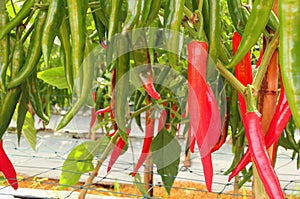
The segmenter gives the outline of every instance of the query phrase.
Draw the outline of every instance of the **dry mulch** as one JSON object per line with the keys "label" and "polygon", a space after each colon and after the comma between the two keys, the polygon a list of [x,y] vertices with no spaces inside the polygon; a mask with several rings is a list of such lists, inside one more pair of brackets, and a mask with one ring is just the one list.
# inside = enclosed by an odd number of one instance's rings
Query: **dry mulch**
{"label": "dry mulch", "polygon": [[[195,198],[203,198],[210,199],[214,198],[223,199],[229,199],[234,198],[233,191],[222,194],[212,193],[208,193],[204,184],[198,183],[182,181],[175,181],[169,197],[164,187],[154,186],[154,197],[161,198],[168,198],[172,199],[188,198],[190,199]],[[118,188],[114,187],[113,182],[108,184],[103,184],[93,185],[92,189],[88,191],[88,194],[94,194],[104,196],[110,196],[136,198],[140,198],[141,194],[137,188],[133,185],[123,184],[119,184]],[[24,179],[19,181],[19,187],[24,188],[29,188],[45,190],[59,190],[59,183],[57,179],[53,179],[34,177],[29,177],[19,176],[18,175],[19,179]],[[77,183],[73,188],[71,187],[66,188],[65,190],[70,191],[80,191],[79,187],[83,185],[83,183]],[[250,199],[251,191],[244,192],[249,197],[243,196],[243,192],[242,190],[239,191],[240,196],[235,198],[244,199]],[[6,185],[6,182],[2,183]]]}
{"label": "dry mulch", "polygon": [[[205,185],[199,183],[183,181],[175,181],[171,190],[170,197],[166,192],[164,187],[154,186],[154,198],[183,199],[195,199],[199,198],[212,199],[233,199],[231,198],[240,199],[251,199],[251,191],[247,190],[239,190],[238,196],[234,197],[234,191],[225,192],[221,194],[215,193],[207,193]],[[137,198],[141,198],[141,194],[137,188],[133,185],[125,184],[118,184],[118,188],[115,187],[113,183],[108,183],[106,184],[100,184],[94,185],[88,192],[88,194],[93,194],[101,196],[113,196],[118,197]],[[56,179],[52,179],[36,177],[32,177],[18,176],[19,180],[19,187],[24,188],[28,188],[46,190],[59,190],[59,181]],[[77,183],[75,186],[66,188],[65,190],[70,191],[80,191],[79,187],[84,185],[84,183]],[[294,199],[299,198],[289,196],[288,199]],[[7,183],[0,180],[0,184],[5,184]]]}

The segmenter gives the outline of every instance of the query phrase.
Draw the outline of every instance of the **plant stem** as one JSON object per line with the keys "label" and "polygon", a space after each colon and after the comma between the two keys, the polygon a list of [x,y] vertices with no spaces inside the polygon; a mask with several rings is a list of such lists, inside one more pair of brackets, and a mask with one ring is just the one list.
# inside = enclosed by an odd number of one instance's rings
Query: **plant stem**
{"label": "plant stem", "polygon": [[267,46],[262,59],[261,64],[254,78],[253,82],[253,86],[256,91],[258,91],[259,90],[264,77],[268,67],[268,65],[271,59],[273,54],[278,47],[279,43],[279,28],[275,33],[273,38],[272,40]]}
{"label": "plant stem", "polygon": [[4,11],[6,6],[5,1],[6,0],[0,0],[0,12]]}
{"label": "plant stem", "polygon": [[187,19],[192,19],[193,17],[193,12],[189,10],[185,5],[183,10],[184,14],[189,18]]}
{"label": "plant stem", "polygon": [[[155,104],[152,103],[150,103],[145,106],[134,112],[130,114],[130,118],[133,118],[148,110]],[[162,104],[166,102],[173,102],[177,100],[173,98],[169,98],[169,99],[162,100],[159,102],[158,103],[158,104]]]}
{"label": "plant stem", "polygon": [[97,176],[100,169],[103,163],[108,156],[115,145],[116,141],[119,137],[120,136],[119,133],[116,133],[111,139],[109,143],[106,148],[102,154],[100,158],[97,162],[96,166],[91,174],[86,181],[80,194],[78,197],[78,199],[85,199],[85,197],[87,193],[89,187],[91,186],[94,179]]}
{"label": "plant stem", "polygon": [[246,87],[242,84],[241,83],[239,80],[237,80],[235,76],[228,70],[226,68],[219,60],[216,65],[217,67],[217,68],[221,74],[236,90],[237,91],[243,95],[244,95],[244,93],[246,89]]}

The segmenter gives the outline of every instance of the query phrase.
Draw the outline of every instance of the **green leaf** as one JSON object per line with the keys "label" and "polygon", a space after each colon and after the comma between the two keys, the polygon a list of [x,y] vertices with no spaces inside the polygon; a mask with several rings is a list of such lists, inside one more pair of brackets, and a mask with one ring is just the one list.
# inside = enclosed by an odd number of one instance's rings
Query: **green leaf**
{"label": "green leaf", "polygon": [[69,88],[67,82],[65,78],[65,72],[64,67],[56,67],[54,68],[46,69],[46,70],[39,72],[38,71],[37,77],[47,83],[58,88],[59,89],[64,89]]}
{"label": "green leaf", "polygon": [[67,187],[67,186],[71,186],[77,183],[81,176],[81,175],[85,173],[93,170],[94,168],[92,161],[93,160],[93,156],[86,147],[86,143],[82,143],[74,148],[68,156],[63,165],[59,183],[60,184],[60,188],[61,190]]}
{"label": "green leaf", "polygon": [[67,187],[67,186],[71,186],[77,183],[81,176],[83,174],[93,170],[94,166],[92,162],[95,155],[96,156],[102,154],[103,152],[106,148],[110,140],[107,136],[105,136],[95,141],[88,141],[81,144],[75,147],[70,153],[64,163],[62,168],[62,172],[60,178],[60,185],[61,185],[60,189],[63,189]]}
{"label": "green leaf", "polygon": [[34,120],[32,116],[28,111],[26,114],[26,115],[23,127],[22,132],[25,138],[32,148],[34,150],[36,150],[36,130],[34,124]]}
{"label": "green leaf", "polygon": [[82,143],[83,145],[88,151],[92,156],[97,156],[101,155],[106,148],[110,141],[110,139],[106,136],[104,136],[100,138],[95,141],[89,141]]}
{"label": "green leaf", "polygon": [[166,191],[170,194],[170,190],[178,173],[179,166],[180,160],[181,147],[177,139],[173,136],[164,128],[157,135],[153,140],[152,144],[151,145],[152,156],[154,164],[157,166],[157,171],[161,177],[163,182],[165,186]]}
{"label": "green leaf", "polygon": [[134,178],[134,181],[133,181],[135,185],[135,187],[139,190],[142,195],[147,196],[148,196],[147,191],[145,187],[145,185],[142,181],[141,177],[139,173],[137,173]]}

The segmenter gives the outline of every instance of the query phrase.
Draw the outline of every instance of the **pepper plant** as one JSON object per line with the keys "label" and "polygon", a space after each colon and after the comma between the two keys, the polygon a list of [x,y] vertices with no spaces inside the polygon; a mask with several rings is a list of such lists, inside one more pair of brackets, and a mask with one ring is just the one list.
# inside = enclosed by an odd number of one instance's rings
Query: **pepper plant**
{"label": "pepper plant", "polygon": [[[186,153],[196,151],[195,143],[200,154],[207,190],[212,192],[213,180],[213,164],[211,155],[223,145],[227,138],[232,140],[232,150],[234,157],[231,165],[225,173],[238,184],[235,191],[252,177],[254,198],[285,198],[274,169],[277,146],[292,150],[297,160],[297,167],[300,168],[300,143],[295,137],[295,132],[300,126],[299,61],[299,50],[300,2],[291,0],[221,0],[111,0],[38,0],[10,1],[0,0],[0,136],[1,142],[0,159],[0,169],[13,188],[18,189],[16,173],[3,148],[3,136],[15,114],[18,136],[22,135],[22,128],[31,106],[35,114],[47,124],[51,118],[51,105],[67,106],[67,113],[63,115],[56,129],[63,129],[80,110],[92,109],[93,120],[90,124],[91,128],[102,128],[106,135],[97,140],[85,142],[74,148],[67,158],[63,166],[60,182],[62,188],[75,184],[83,173],[92,172],[84,185],[89,187],[105,159],[109,158],[108,172],[112,169],[119,156],[127,150],[132,121],[136,123],[145,134],[142,150],[136,165],[132,170],[133,179],[137,181],[139,169],[147,158],[151,155],[168,193],[177,175],[181,149],[176,136],[181,124],[185,126],[183,132],[186,137]],[[165,154],[167,144],[172,146],[172,154]],[[155,116],[159,113],[158,129],[155,129]],[[83,189],[79,198],[84,198],[88,189]],[[163,155],[172,156],[166,163]],[[252,161],[250,169],[244,167]],[[147,115],[145,121],[141,118],[143,114]],[[36,141],[28,140],[31,144]],[[97,159],[95,166],[93,159]]]}

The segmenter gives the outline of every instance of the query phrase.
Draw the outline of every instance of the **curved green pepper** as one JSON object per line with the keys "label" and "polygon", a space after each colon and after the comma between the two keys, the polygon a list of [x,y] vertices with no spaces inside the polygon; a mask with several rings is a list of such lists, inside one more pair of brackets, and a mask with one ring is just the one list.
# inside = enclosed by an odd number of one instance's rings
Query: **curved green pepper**
{"label": "curved green pepper", "polygon": [[156,1],[152,1],[151,7],[151,11],[148,16],[147,19],[146,27],[147,26],[149,26],[154,20],[157,16],[161,6],[161,0],[154,0]]}
{"label": "curved green pepper", "polygon": [[241,35],[243,34],[247,21],[247,11],[243,6],[241,2],[241,0],[227,0],[227,3],[230,16],[232,20],[234,26],[237,32]]}
{"label": "curved green pepper", "polygon": [[[0,140],[7,129],[10,123],[20,96],[21,92],[21,88],[19,86],[15,88],[13,88],[8,90],[3,100],[1,109],[0,110],[0,119],[1,123],[0,128]],[[16,41],[12,58],[12,73],[11,77],[14,78],[17,73],[21,68],[23,66],[24,60],[24,56],[23,45],[21,41],[19,40],[20,41]]]}
{"label": "curved green pepper", "polygon": [[66,19],[64,19],[60,27],[58,34],[59,40],[60,38],[62,48],[64,53],[64,58],[65,76],[69,87],[72,92],[74,81],[73,72],[72,61],[72,57],[70,40],[68,26],[67,28],[67,23]]}
{"label": "curved green pepper", "polygon": [[[5,88],[6,74],[9,62],[10,46],[9,38],[9,34],[5,34],[7,35],[2,38],[4,39],[0,39],[0,90],[5,91]],[[0,9],[0,29],[3,29],[7,24],[9,19],[8,18],[8,14],[5,8],[5,7],[2,9]],[[4,2],[5,4],[5,1]]]}
{"label": "curved green pepper", "polygon": [[93,81],[94,71],[94,62],[93,64],[94,55],[92,52],[92,46],[91,42],[88,37],[86,37],[86,41],[85,56],[86,54],[85,60],[82,65],[83,69],[82,71],[83,73],[82,90],[78,99],[73,106],[66,114],[60,122],[55,130],[59,130],[65,127],[73,118],[83,106],[91,93],[91,86]]}
{"label": "curved green pepper", "polygon": [[24,66],[12,80],[8,83],[7,88],[11,88],[15,87],[19,85],[27,79],[32,73],[38,64],[42,54],[41,44],[41,40],[43,31],[44,24],[46,17],[47,13],[43,10],[41,9],[39,12],[35,22],[35,28],[31,36],[30,41],[29,49],[28,49],[26,61],[25,60]]}
{"label": "curved green pepper", "polygon": [[[68,8],[68,13],[70,26],[71,36],[71,44],[72,48],[71,50],[72,54],[73,74],[74,80],[77,78],[81,79],[80,76],[79,71],[84,57],[86,38],[86,33],[85,29],[86,25],[86,14],[88,6],[88,1],[76,0],[67,0]],[[81,83],[79,81],[79,83],[75,89],[76,94],[80,94],[81,87]]]}
{"label": "curved green pepper", "polygon": [[264,30],[269,19],[270,12],[271,12],[274,1],[275,0],[256,0],[253,5],[253,8],[248,19],[244,32],[242,36],[242,39],[237,52],[236,53],[233,57],[231,61],[226,67],[228,68],[232,68],[236,66],[251,48],[252,48],[259,38]]}
{"label": "curved green pepper", "polygon": [[209,0],[210,16],[209,33],[208,37],[209,43],[209,54],[212,60],[216,63],[218,56],[220,40],[221,32],[221,25],[220,6],[220,2],[215,0]]}
{"label": "curved green pepper", "polygon": [[[133,1],[128,1],[128,5],[127,14],[123,27],[123,31],[131,30],[138,21],[139,18],[142,5],[142,0],[135,0]],[[143,13],[144,15],[144,11],[143,9]]]}
{"label": "curved green pepper", "polygon": [[180,54],[181,49],[180,46],[180,41],[182,40],[179,35],[180,31],[180,27],[182,22],[183,16],[183,12],[184,8],[185,0],[170,0],[168,5],[165,9],[168,14],[167,15],[165,20],[166,20],[165,24],[167,28],[171,30],[169,33],[168,38],[168,43],[167,41],[169,63],[171,67],[176,67],[178,64],[178,58]]}
{"label": "curved green pepper", "polygon": [[26,0],[23,5],[22,7],[15,17],[1,30],[0,35],[0,39],[1,39],[6,35],[14,28],[21,24],[23,19],[24,19],[28,16],[32,9],[34,5],[35,1],[36,0]]}
{"label": "curved green pepper", "polygon": [[110,23],[109,21],[108,34],[108,39],[111,39],[114,34],[118,32],[117,31],[119,23],[119,15],[121,11],[122,1],[120,0],[115,0],[113,1],[112,1],[110,17],[109,18]]}
{"label": "curved green pepper", "polygon": [[279,3],[280,34],[280,67],[282,75],[282,78],[285,89],[286,94],[291,111],[295,122],[298,128],[300,128],[300,86],[299,82],[300,74],[299,66],[300,62],[300,53],[298,45],[300,44],[300,39],[299,35],[300,33],[299,29],[300,25],[300,2],[292,0],[280,0]]}
{"label": "curved green pepper", "polygon": [[26,83],[29,95],[30,104],[31,104],[33,109],[39,118],[41,119],[47,124],[49,123],[49,119],[47,115],[45,115],[43,106],[38,86],[38,82],[36,74],[36,70],[26,81]]}
{"label": "curved green pepper", "polygon": [[114,91],[115,99],[115,108],[114,113],[115,117],[119,130],[120,135],[125,142],[127,142],[126,129],[128,110],[128,101],[130,84],[129,81],[130,57],[128,51],[129,53],[129,44],[128,39],[124,37],[117,41],[118,43],[119,48],[119,52],[124,53],[125,51],[125,54],[121,55],[118,56],[116,67],[116,83]]}
{"label": "curved green pepper", "polygon": [[48,0],[49,4],[48,12],[44,27],[42,38],[42,50],[45,62],[45,65],[48,66],[49,60],[50,55],[54,40],[59,30],[59,28],[62,23],[65,12],[65,5],[64,0]]}

